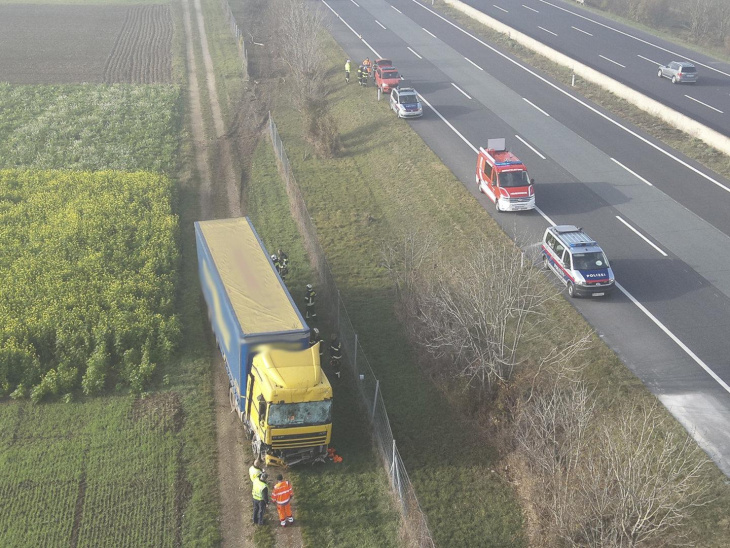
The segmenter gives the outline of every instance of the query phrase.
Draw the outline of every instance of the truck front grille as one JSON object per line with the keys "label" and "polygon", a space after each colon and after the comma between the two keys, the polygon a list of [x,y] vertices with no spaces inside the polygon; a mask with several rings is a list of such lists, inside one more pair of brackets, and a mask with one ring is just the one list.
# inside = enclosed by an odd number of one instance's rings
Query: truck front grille
{"label": "truck front grille", "polygon": [[324,445],[327,443],[327,431],[322,431],[303,434],[281,435],[272,436],[272,440],[271,447],[274,449],[282,449],[302,447],[310,447]]}

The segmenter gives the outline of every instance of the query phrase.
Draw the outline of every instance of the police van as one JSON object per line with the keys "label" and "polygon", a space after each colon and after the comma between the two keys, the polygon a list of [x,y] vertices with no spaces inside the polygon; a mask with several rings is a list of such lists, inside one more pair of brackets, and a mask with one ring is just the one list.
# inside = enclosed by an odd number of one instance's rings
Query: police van
{"label": "police van", "polygon": [[590,296],[597,297],[607,295],[612,292],[615,286],[615,281],[613,272],[604,253],[597,243],[585,233],[582,229],[572,225],[563,225],[546,228],[542,244],[543,265],[554,272],[566,286],[570,297],[583,296]]}

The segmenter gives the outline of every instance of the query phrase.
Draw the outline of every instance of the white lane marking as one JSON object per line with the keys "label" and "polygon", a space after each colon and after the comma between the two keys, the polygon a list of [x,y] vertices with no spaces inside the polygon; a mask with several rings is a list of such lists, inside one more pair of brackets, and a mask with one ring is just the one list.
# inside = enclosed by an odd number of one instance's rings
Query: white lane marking
{"label": "white lane marking", "polygon": [[544,160],[546,160],[546,157],[542,154],[525,140],[518,135],[514,136],[526,146],[533,151],[533,152]]}
{"label": "white lane marking", "polygon": [[431,36],[435,38],[438,38],[435,35],[426,29],[422,27],[422,31],[423,30]]}
{"label": "white lane marking", "polygon": [[708,366],[690,349],[662,323],[637,300],[622,286],[617,282],[615,282],[616,287],[623,293],[647,316],[691,358],[699,365],[725,390],[730,394],[730,387]]}
{"label": "white lane marking", "polygon": [[506,13],[510,13],[509,12],[508,10],[496,5],[497,4],[493,4],[493,7],[502,11]]}
{"label": "white lane marking", "polygon": [[522,7],[531,11],[536,12],[534,13],[539,13],[539,11],[538,10],[526,5],[522,4]]}
{"label": "white lane marking", "polygon": [[387,30],[385,26],[377,20],[375,20],[376,24],[377,24],[382,28],[385,30]]}
{"label": "white lane marking", "polygon": [[422,56],[415,52],[411,47],[407,46],[407,49],[413,53],[416,56],[420,59],[422,59]]}
{"label": "white lane marking", "polygon": [[432,109],[435,114],[466,144],[470,147],[475,154],[478,153],[478,149],[462,134],[447,120],[443,117],[439,111],[433,107],[420,93],[419,96],[422,102]]}
{"label": "white lane marking", "polygon": [[325,0],[321,0],[330,11],[340,20],[346,25],[348,29],[360,39],[373,53],[377,59],[381,57],[374,48],[371,47],[367,41],[363,39],[361,34],[360,34],[351,27]]}
{"label": "white lane marking", "polygon": [[482,71],[484,71],[484,69],[468,58],[466,57],[464,57],[467,61],[477,68]]}
{"label": "white lane marking", "polygon": [[593,35],[593,34],[574,26],[572,26],[570,27],[577,31],[585,34],[592,37]]}
{"label": "white lane marking", "polygon": [[624,169],[630,173],[643,182],[650,186],[654,186],[653,184],[641,176],[636,173],[620,162],[614,158],[611,158],[611,160]]}
{"label": "white lane marking", "polygon": [[[730,188],[716,180],[655,144],[587,103],[576,96],[571,94],[519,62],[511,58],[502,52],[465,30],[428,7],[422,4],[417,0],[411,0],[418,6],[424,9],[482,45],[493,52],[526,72],[565,96],[584,107],[605,120],[641,141],[648,146],[663,154],[703,178],[726,191],[730,192]],[[538,0],[545,3],[549,3],[544,0]]]}
{"label": "white lane marking", "polygon": [[549,30],[541,26],[538,26],[539,29],[543,30],[543,31],[553,35],[557,37],[558,36],[556,33]]}
{"label": "white lane marking", "polygon": [[685,94],[685,97],[715,111],[721,114],[724,112],[716,108],[697,99]]}
{"label": "white lane marking", "polygon": [[[730,387],[688,347],[622,286],[617,282],[615,282],[617,288],[654,323],[684,351],[687,355],[701,367],[725,390],[730,394]],[[485,43],[452,23],[435,12],[420,4],[417,0],[412,0],[418,5],[429,11],[497,53],[549,84],[546,80],[530,70],[492,48]],[[421,100],[435,112],[443,122],[477,154],[478,150],[421,95]],[[671,157],[672,156],[616,122],[566,92],[562,92],[567,96],[575,100],[640,139],[646,142]],[[556,226],[555,222],[540,209],[536,207],[536,211],[552,226]],[[691,167],[677,159],[681,163],[692,169]],[[561,90],[557,86],[550,84],[556,89]]]}
{"label": "white lane marking", "polygon": [[552,3],[546,0],[538,0],[545,4],[573,15],[580,18],[635,40],[663,51],[671,54],[676,57],[680,57],[686,59],[696,65],[702,66],[726,76],[730,77],[730,73],[724,72],[709,65],[698,62],[681,54],[620,30],[570,10]]}
{"label": "white lane marking", "polygon": [[354,0],[350,0],[355,6],[360,7],[360,5]]}
{"label": "white lane marking", "polygon": [[668,256],[665,252],[652,242],[635,228],[632,226],[620,216],[616,215],[616,218],[622,223],[636,234],[666,258]]}
{"label": "white lane marking", "polygon": [[403,14],[402,13],[399,9],[392,5],[390,7],[399,13]]}
{"label": "white lane marking", "polygon": [[550,116],[547,112],[537,106],[526,98],[523,98],[523,100],[529,104],[534,108],[546,116]]}
{"label": "white lane marking", "polygon": [[456,84],[452,82],[451,85],[460,92],[466,97],[471,100],[473,98],[469,95],[458,86]]}
{"label": "white lane marking", "polygon": [[650,62],[658,66],[662,65],[663,63],[646,57],[641,55],[638,55],[637,53],[637,57]]}
{"label": "white lane marking", "polygon": [[600,54],[599,53],[599,57],[604,59],[605,60],[610,62],[623,68],[626,68],[626,66],[619,63],[611,59]]}

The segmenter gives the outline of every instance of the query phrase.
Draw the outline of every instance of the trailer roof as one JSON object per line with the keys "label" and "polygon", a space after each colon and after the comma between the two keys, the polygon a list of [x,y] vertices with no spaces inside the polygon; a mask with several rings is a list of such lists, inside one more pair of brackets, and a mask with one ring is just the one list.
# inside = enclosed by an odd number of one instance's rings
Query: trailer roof
{"label": "trailer roof", "polygon": [[250,334],[304,330],[306,327],[288,292],[275,271],[268,254],[248,218],[238,218],[198,222],[200,228],[244,334]]}

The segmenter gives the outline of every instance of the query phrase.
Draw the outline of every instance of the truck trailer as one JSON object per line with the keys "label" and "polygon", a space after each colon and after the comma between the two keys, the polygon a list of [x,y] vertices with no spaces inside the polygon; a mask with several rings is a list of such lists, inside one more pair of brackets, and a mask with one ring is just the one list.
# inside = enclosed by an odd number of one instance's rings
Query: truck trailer
{"label": "truck trailer", "polygon": [[268,464],[290,466],[299,463],[325,461],[332,431],[332,388],[320,365],[319,344],[309,348],[309,330],[248,217],[196,222],[195,227],[199,275],[210,322],[228,374],[231,409],[237,413],[251,441],[254,457],[262,457]]}

